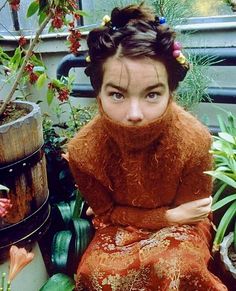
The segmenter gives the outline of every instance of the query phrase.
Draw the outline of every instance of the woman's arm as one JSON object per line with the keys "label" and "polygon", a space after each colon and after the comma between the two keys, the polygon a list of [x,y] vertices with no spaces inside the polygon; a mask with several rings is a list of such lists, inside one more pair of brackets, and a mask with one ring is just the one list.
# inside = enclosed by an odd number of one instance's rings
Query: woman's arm
{"label": "woman's arm", "polygon": [[105,213],[111,210],[113,205],[112,197],[110,191],[103,185],[93,177],[81,171],[78,167],[77,163],[73,159],[69,158],[69,165],[72,173],[75,179],[75,181],[84,198],[88,204],[93,210],[93,211],[96,215],[100,215]]}
{"label": "woman's arm", "polygon": [[166,210],[167,208],[162,207],[157,209],[143,209],[135,207],[119,206],[114,206],[113,204],[111,191],[103,185],[97,180],[95,178],[80,171],[77,166],[73,161],[70,161],[70,167],[74,176],[79,189],[81,192],[84,198],[92,209],[95,216],[98,216],[98,220],[101,219],[101,222],[117,224],[128,226],[130,225],[138,228],[157,229],[170,225],[165,216]]}
{"label": "woman's arm", "polygon": [[108,219],[106,212],[109,216],[109,220],[114,224],[118,224],[126,226],[129,225],[140,228],[154,229],[157,230],[169,226],[179,224],[191,224],[200,222],[209,215],[212,200],[206,197],[210,197],[212,190],[212,179],[203,172],[211,168],[212,166],[212,157],[207,151],[201,156],[197,156],[186,165],[176,196],[174,204],[177,207],[162,207],[154,209],[149,209],[127,206],[114,206],[112,199],[112,192],[93,177],[90,176],[80,171],[77,166],[76,162],[70,161],[70,166],[79,188],[85,199],[93,210],[96,215],[104,215]]}
{"label": "woman's arm", "polygon": [[[212,178],[208,175],[203,172],[212,169],[213,160],[212,156],[206,148],[205,152],[198,151],[189,161],[186,165],[179,185],[174,205],[178,207],[176,207],[168,210],[166,214],[168,220],[178,224],[192,224],[197,223],[203,220],[208,216],[211,211],[212,200],[211,196],[213,188],[213,183]],[[210,142],[209,147],[210,149]]]}

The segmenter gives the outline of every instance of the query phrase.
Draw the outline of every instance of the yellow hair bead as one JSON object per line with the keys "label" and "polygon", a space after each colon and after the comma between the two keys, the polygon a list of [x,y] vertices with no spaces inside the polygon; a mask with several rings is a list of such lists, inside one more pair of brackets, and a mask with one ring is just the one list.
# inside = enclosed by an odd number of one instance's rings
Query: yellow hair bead
{"label": "yellow hair bead", "polygon": [[89,62],[87,63],[91,62],[91,61],[89,54],[86,58],[86,62]]}
{"label": "yellow hair bead", "polygon": [[180,64],[184,64],[186,61],[186,60],[185,56],[181,53],[180,54],[176,59]]}
{"label": "yellow hair bead", "polygon": [[111,19],[109,15],[105,15],[102,20],[104,20],[102,22],[102,26],[104,26],[111,21]]}

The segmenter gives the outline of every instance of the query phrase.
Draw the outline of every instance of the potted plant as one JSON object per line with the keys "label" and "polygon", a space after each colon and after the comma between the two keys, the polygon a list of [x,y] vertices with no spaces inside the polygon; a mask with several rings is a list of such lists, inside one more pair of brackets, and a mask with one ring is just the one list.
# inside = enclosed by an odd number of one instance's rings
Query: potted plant
{"label": "potted plant", "polygon": [[[69,93],[69,89],[66,83],[59,80],[50,80],[47,74],[46,67],[34,52],[44,29],[48,26],[50,30],[60,29],[65,24],[68,28],[68,38],[71,52],[76,53],[80,46],[79,42],[81,35],[79,31],[75,26],[75,21],[84,13],[77,6],[76,1],[72,0],[68,1],[46,0],[35,0],[30,3],[27,12],[27,17],[37,16],[39,25],[35,35],[28,39],[23,36],[18,37],[19,45],[15,50],[12,56],[6,52],[0,46],[0,58],[1,72],[5,81],[3,85],[0,89],[0,110],[0,146],[1,150],[0,159],[0,198],[5,199],[7,198],[11,200],[12,208],[4,217],[0,218],[0,259],[4,259],[10,245],[14,242],[19,242],[30,241],[40,237],[47,228],[50,217],[50,209],[48,201],[48,192],[45,157],[42,147],[44,143],[43,136],[42,120],[40,108],[37,104],[23,100],[19,101],[13,101],[16,92],[25,93],[24,88],[30,84],[35,84],[39,89],[48,84],[47,100],[50,105],[54,96],[57,96],[59,100],[63,101],[68,99]],[[9,5],[15,10],[19,9],[20,0],[8,0]],[[1,93],[4,85],[10,82],[10,88],[5,99]],[[4,187],[9,188],[9,192],[5,191]],[[24,97],[28,97],[24,93]]]}
{"label": "potted plant", "polygon": [[[50,277],[48,281],[42,286],[40,290],[55,290],[55,286],[61,285],[61,290],[73,290],[75,283],[72,277],[76,271],[77,264],[87,246],[91,239],[92,231],[90,223],[85,214],[84,202],[80,194],[70,173],[68,163],[64,154],[66,151],[66,144],[71,137],[84,125],[93,118],[97,111],[97,107],[95,103],[85,107],[79,106],[72,106],[69,100],[59,105],[56,109],[58,121],[53,122],[48,115],[44,116],[43,122],[46,158],[47,159],[48,183],[50,191],[50,201],[53,206],[52,217],[52,221],[57,222],[52,224],[44,239],[40,241],[40,246],[46,258],[48,271]],[[70,109],[70,114],[66,122],[62,122],[64,112],[63,107],[69,105]]]}
{"label": "potted plant", "polygon": [[[214,157],[214,170],[205,172],[214,178],[216,183],[216,191],[213,197],[213,204],[212,209],[219,218],[217,224],[218,224],[213,244],[213,253],[220,250],[221,258],[227,270],[231,272],[233,278],[236,279],[236,204],[236,117],[229,112],[226,121],[219,117],[220,132],[214,138],[211,151]],[[230,231],[229,235],[225,235]]]}

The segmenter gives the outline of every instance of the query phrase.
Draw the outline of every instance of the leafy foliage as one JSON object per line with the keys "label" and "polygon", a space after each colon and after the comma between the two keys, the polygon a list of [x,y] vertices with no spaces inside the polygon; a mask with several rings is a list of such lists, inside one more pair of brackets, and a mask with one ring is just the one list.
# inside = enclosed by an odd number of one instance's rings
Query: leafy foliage
{"label": "leafy foliage", "polygon": [[[94,117],[97,111],[97,108],[95,104],[83,107],[79,105],[73,107],[68,99],[68,102],[63,103],[59,106],[58,104],[57,113],[59,123],[55,123],[45,114],[43,120],[44,144],[44,151],[46,155],[47,165],[47,172],[49,189],[51,202],[54,203],[65,200],[70,199],[75,195],[75,184],[72,177],[68,166],[68,162],[61,155],[66,152],[66,144],[75,134],[78,130]],[[66,122],[60,122],[61,116],[64,112],[62,108],[68,104],[70,108],[70,114]]]}
{"label": "leafy foliage", "polygon": [[[49,104],[51,103],[53,96],[58,94],[58,99],[63,102],[63,101],[67,100],[70,92],[69,88],[63,83],[58,84],[57,80],[50,81],[50,79],[47,73],[46,67],[39,58],[35,55],[34,50],[45,27],[50,24],[49,32],[60,29],[64,26],[68,27],[69,35],[68,40],[70,44],[70,51],[76,54],[80,46],[81,33],[75,26],[76,21],[81,15],[85,15],[84,12],[78,9],[77,1],[73,0],[68,1],[62,0],[35,0],[30,3],[27,12],[27,17],[38,17],[39,26],[34,36],[29,40],[22,35],[19,39],[19,45],[15,50],[13,56],[9,55],[0,48],[0,63],[3,67],[2,73],[4,77],[3,89],[5,84],[10,82],[11,88],[0,107],[0,116],[4,113],[7,105],[11,100],[16,90],[20,90],[23,91],[25,84],[36,84],[39,89],[43,87],[48,80],[48,88],[47,99]],[[20,6],[20,0],[8,0],[9,4],[13,10],[18,10]],[[23,93],[23,98],[27,97]]]}
{"label": "leafy foliage", "polygon": [[[215,211],[223,207],[226,207],[225,213],[223,215],[219,223],[213,244],[213,251],[217,251],[229,226],[232,222],[235,223],[236,213],[236,192],[234,192],[236,188],[236,117],[229,112],[226,123],[221,117],[218,117],[221,131],[214,139],[211,152],[213,153],[214,159],[215,164],[214,171],[207,171],[206,173],[212,176],[218,183],[217,190],[214,196],[213,201],[213,205],[212,210]],[[224,198],[225,191],[229,189],[229,193]],[[234,239],[234,246],[236,243],[236,239]],[[236,238],[236,234],[235,232],[234,238]],[[234,232],[236,229],[234,227]]]}
{"label": "leafy foliage", "polygon": [[[83,126],[93,118],[97,111],[97,107],[93,104],[85,107],[77,106],[72,106],[69,100],[57,106],[56,114],[58,118],[58,123],[54,123],[49,117],[45,115],[43,121],[44,136],[45,144],[44,149],[47,161],[47,170],[50,199],[53,206],[52,224],[47,239],[44,238],[44,248],[48,253],[48,244],[52,246],[49,253],[50,259],[49,268],[51,273],[63,273],[72,276],[76,270],[77,265],[81,257],[92,237],[92,229],[88,219],[82,219],[85,215],[85,203],[80,193],[77,188],[69,170],[68,163],[61,155],[66,151],[66,144],[71,137]],[[57,274],[50,278],[48,282],[44,285],[42,290],[54,290],[57,283],[57,279],[63,281],[67,282],[68,277]],[[64,112],[62,108],[66,106],[70,106],[70,115],[66,122],[61,122],[62,116]],[[72,290],[70,283],[68,288],[62,290]]]}
{"label": "leafy foliage", "polygon": [[211,101],[210,97],[207,93],[207,88],[211,81],[208,73],[210,65],[211,66],[217,62],[215,56],[205,56],[207,55],[198,56],[194,54],[194,51],[189,51],[188,54],[188,60],[191,64],[191,68],[186,77],[181,83],[177,91],[177,99],[178,103],[186,109],[189,110],[193,109],[198,104],[205,99],[206,100]]}
{"label": "leafy foliage", "polygon": [[187,18],[193,16],[194,12],[194,5],[193,7],[194,0],[187,0],[183,1],[177,0],[153,0],[152,3],[156,11],[157,15],[163,16],[167,19],[168,23],[172,26],[183,23],[186,19]]}
{"label": "leafy foliage", "polygon": [[54,275],[40,288],[40,290],[38,291],[56,291],[54,290],[61,291],[70,291],[74,290],[75,284],[74,280],[70,277],[62,273],[58,273]]}

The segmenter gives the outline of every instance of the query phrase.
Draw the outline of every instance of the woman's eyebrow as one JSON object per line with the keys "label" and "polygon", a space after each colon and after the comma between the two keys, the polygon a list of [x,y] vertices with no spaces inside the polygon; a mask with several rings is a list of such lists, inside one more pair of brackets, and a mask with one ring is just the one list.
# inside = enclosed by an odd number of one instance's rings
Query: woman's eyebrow
{"label": "woman's eyebrow", "polygon": [[[114,84],[109,82],[109,84],[108,82],[105,86],[106,90],[109,87],[111,87],[119,91],[126,92],[127,92],[127,89],[118,85]],[[165,84],[161,83],[156,83],[158,84],[154,84],[149,86],[144,89],[145,93],[147,91],[150,91],[157,88],[165,88]]]}
{"label": "woman's eyebrow", "polygon": [[110,82],[105,85],[105,89],[108,89],[106,88],[111,87],[119,91],[126,92],[127,92],[127,89],[120,86],[112,83]]}
{"label": "woman's eyebrow", "polygon": [[144,91],[150,91],[154,89],[161,88],[162,89],[163,88],[164,89],[166,87],[164,83],[156,83],[158,84],[154,84],[149,86],[144,89]]}

